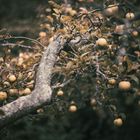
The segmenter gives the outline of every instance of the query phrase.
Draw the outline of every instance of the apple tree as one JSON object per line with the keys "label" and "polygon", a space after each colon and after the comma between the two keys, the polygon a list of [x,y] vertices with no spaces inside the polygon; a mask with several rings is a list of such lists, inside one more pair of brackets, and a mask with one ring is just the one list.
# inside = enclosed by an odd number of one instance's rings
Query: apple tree
{"label": "apple tree", "polygon": [[[81,0],[73,2],[76,6],[72,7],[71,2],[67,1],[61,4],[53,1],[48,2],[49,6],[41,16],[42,24],[40,25],[42,30],[39,34],[39,40],[40,41],[25,37],[16,37],[8,35],[0,35],[1,44],[0,51],[0,123],[0,129],[11,123],[28,114],[37,111],[38,113],[45,112],[43,108],[49,105],[55,106],[56,110],[75,112],[79,109],[85,107],[92,107],[94,111],[99,112],[102,110],[109,112],[113,119],[114,125],[121,126],[125,121],[127,112],[126,107],[133,103],[138,107],[140,103],[139,99],[140,93],[139,84],[140,86],[140,60],[139,19],[139,13],[136,7],[130,2],[125,1],[123,2],[105,1],[99,5],[92,0],[83,1]],[[36,45],[25,45],[26,40],[32,42]]]}

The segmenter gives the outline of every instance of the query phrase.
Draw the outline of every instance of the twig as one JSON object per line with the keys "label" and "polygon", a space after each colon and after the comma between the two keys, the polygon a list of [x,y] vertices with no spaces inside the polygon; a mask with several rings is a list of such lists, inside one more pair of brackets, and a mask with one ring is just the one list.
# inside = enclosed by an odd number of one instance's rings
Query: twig
{"label": "twig", "polygon": [[52,86],[53,89],[57,88],[61,88],[65,86],[71,82],[73,80],[71,79],[70,79],[66,81],[61,84],[59,84]]}
{"label": "twig", "polygon": [[0,44],[2,46],[19,46],[24,48],[33,49],[31,46],[24,45],[20,44],[10,43],[2,43],[4,44]]}
{"label": "twig", "polygon": [[19,36],[17,37],[15,37],[11,36],[6,38],[0,39],[0,40],[4,40],[13,39],[24,39],[32,41],[34,43],[38,44],[42,47],[45,48],[45,46],[43,44],[36,40],[31,38]]}

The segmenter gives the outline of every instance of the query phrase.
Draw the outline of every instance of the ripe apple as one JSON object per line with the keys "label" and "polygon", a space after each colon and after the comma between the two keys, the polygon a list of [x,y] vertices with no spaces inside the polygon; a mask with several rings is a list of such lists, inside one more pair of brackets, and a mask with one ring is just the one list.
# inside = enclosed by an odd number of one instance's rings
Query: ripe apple
{"label": "ripe apple", "polygon": [[123,81],[119,82],[119,89],[124,90],[129,90],[131,87],[131,83],[128,81]]}

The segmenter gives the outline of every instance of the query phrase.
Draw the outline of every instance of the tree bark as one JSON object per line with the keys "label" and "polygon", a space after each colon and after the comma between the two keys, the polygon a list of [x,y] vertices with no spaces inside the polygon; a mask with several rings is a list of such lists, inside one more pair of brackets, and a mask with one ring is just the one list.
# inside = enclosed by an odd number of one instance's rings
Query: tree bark
{"label": "tree bark", "polygon": [[60,50],[64,43],[63,41],[62,43],[62,37],[57,35],[57,36],[54,37],[54,39],[48,46],[44,52],[41,59],[36,76],[36,79],[35,88],[30,95],[25,96],[21,97],[16,100],[1,107],[0,108],[0,128],[2,128],[9,124],[10,123],[22,117],[35,110],[39,107],[50,102],[51,101],[52,91],[50,84],[51,82],[52,70],[57,58],[57,56]]}

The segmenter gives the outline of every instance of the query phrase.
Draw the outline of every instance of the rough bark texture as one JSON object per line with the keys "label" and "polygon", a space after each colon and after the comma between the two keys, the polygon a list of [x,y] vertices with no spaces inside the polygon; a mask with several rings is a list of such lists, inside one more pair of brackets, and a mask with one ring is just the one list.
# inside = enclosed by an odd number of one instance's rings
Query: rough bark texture
{"label": "rough bark texture", "polygon": [[32,94],[25,96],[21,97],[14,101],[1,107],[0,108],[0,128],[2,128],[13,121],[14,121],[31,112],[44,104],[49,103],[51,99],[52,91],[51,87],[50,87],[52,71],[54,64],[55,64],[58,53],[63,45],[61,36],[56,36],[53,41],[49,44],[46,50],[45,50],[40,62],[40,65],[39,65],[36,77],[36,83],[35,88],[32,93]]}

